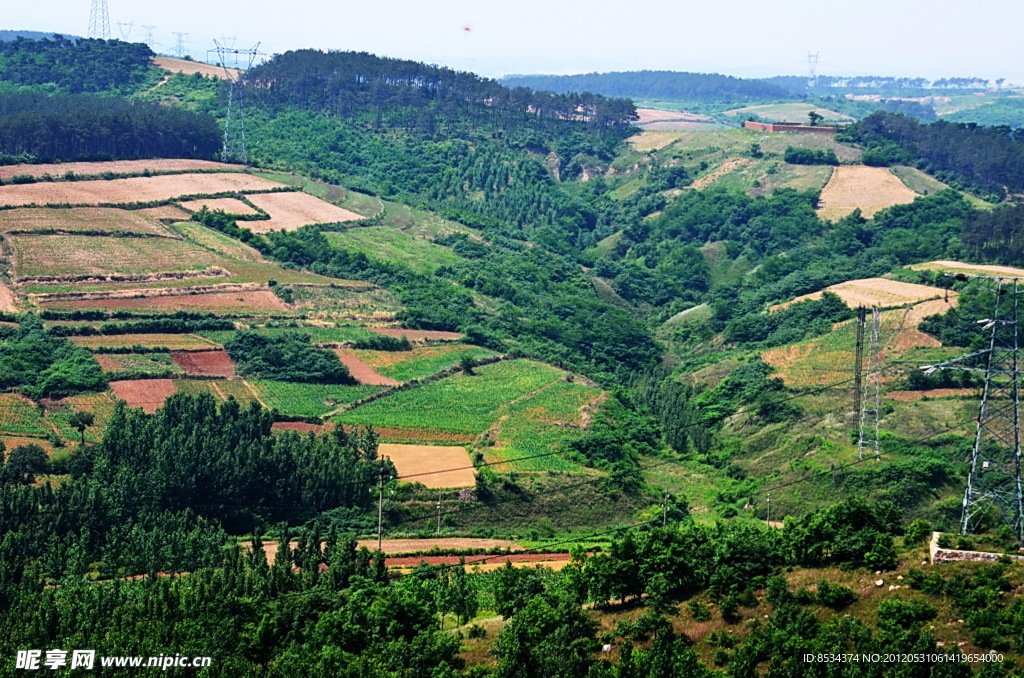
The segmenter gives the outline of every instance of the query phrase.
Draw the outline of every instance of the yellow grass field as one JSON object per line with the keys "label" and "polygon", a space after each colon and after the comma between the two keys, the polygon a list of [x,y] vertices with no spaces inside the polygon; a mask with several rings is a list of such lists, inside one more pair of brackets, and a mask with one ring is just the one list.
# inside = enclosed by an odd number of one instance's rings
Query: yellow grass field
{"label": "yellow grass field", "polygon": [[15,252],[14,274],[20,277],[123,274],[136,274],[201,270],[223,263],[221,257],[187,241],[167,238],[133,238],[73,235],[15,235],[7,237]]}
{"label": "yellow grass field", "polygon": [[258,212],[249,205],[235,198],[218,198],[214,199],[203,199],[180,202],[180,206],[191,212],[199,212],[204,206],[210,211],[221,210],[228,214],[243,215],[249,216],[258,214]]}
{"label": "yellow grass field", "polygon": [[681,131],[662,131],[646,130],[632,137],[627,140],[634,149],[641,152],[648,152],[658,150],[680,139],[686,133]]}
{"label": "yellow grass field", "polygon": [[1024,277],[1024,269],[1006,266],[990,265],[980,265],[954,261],[939,260],[908,266],[911,270],[926,270],[947,271],[953,273],[962,273],[966,275],[982,275],[1016,277]]}
{"label": "yellow grass field", "polygon": [[780,103],[749,106],[725,111],[725,115],[734,116],[745,116],[754,114],[765,120],[773,122],[794,122],[809,123],[808,113],[815,111],[824,117],[824,121],[836,121],[853,122],[853,117],[825,108],[807,103]]}
{"label": "yellow grass field", "polygon": [[351,221],[363,219],[363,216],[336,206],[306,193],[291,192],[262,194],[247,196],[250,201],[271,216],[271,220],[254,221],[245,224],[252,232],[265,233],[274,230],[294,231],[305,225]]}
{"label": "yellow grass field", "polygon": [[[397,469],[401,481],[407,477],[407,482],[419,482],[429,488],[448,488],[471,487],[475,486],[475,475],[470,458],[465,448],[423,445],[395,444],[381,443],[377,451],[381,458],[389,457]],[[439,469],[453,469],[454,467],[461,470],[436,473],[429,472]]]}
{"label": "yellow grass field", "polygon": [[818,215],[823,219],[836,220],[848,215],[858,208],[865,217],[869,218],[882,209],[899,204],[911,203],[918,195],[907,186],[887,168],[858,165],[836,167],[831,178],[822,191]]}
{"label": "yellow grass field", "polygon": [[[158,56],[151,59],[152,64],[173,73],[181,73],[187,75],[191,75],[199,73],[205,76],[222,79],[226,78],[225,70],[222,66],[188,60],[162,56]],[[238,69],[230,68],[231,77],[236,78],[240,72]]]}
{"label": "yellow grass field", "polygon": [[4,185],[0,187],[0,205],[23,206],[33,204],[40,205],[55,204],[90,205],[164,201],[183,196],[209,194],[225,192],[264,191],[281,187],[280,184],[258,177],[241,173],[226,172],[222,173],[165,175],[150,177],[136,177],[124,179]]}
{"label": "yellow grass field", "polygon": [[39,208],[24,208],[0,211],[0,233],[19,232],[57,231],[74,232],[84,231],[141,234],[172,238],[176,237],[165,227],[155,219],[134,211],[111,208],[83,208],[61,209]]}
{"label": "yellow grass field", "polygon": [[75,162],[51,164],[19,165],[0,166],[0,179],[6,180],[16,175],[40,176],[47,174],[61,179],[69,170],[79,176],[97,176],[109,171],[119,174],[141,174],[147,170],[151,172],[178,172],[182,173],[217,170],[232,171],[242,171],[243,166],[196,159],[146,159],[97,162]]}
{"label": "yellow grass field", "polygon": [[[821,291],[800,296],[789,302],[773,306],[770,310],[774,311],[802,301],[820,299],[824,291],[835,293],[851,308],[863,305],[867,307],[874,306],[885,308],[900,306],[946,295],[946,290],[934,287],[879,278],[868,278],[849,281],[830,286]],[[949,296],[954,299],[957,293],[949,291]]]}

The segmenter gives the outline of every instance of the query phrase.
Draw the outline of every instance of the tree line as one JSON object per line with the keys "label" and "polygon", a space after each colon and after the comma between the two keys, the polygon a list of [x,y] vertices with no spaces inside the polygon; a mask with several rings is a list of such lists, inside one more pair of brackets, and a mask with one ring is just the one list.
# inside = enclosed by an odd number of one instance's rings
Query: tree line
{"label": "tree line", "polygon": [[143,43],[129,43],[118,40],[83,38],[71,39],[61,35],[55,35],[48,39],[35,40],[22,37],[0,42],[0,81],[6,81],[14,85],[32,88],[47,87],[59,92],[78,93],[116,92],[126,94],[149,76],[150,58],[156,55]]}

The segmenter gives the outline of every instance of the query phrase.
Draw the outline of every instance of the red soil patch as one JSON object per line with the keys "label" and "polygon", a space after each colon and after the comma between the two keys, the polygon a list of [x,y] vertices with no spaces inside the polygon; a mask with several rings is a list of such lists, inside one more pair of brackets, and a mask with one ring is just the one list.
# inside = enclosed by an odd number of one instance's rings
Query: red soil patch
{"label": "red soil patch", "polygon": [[272,310],[281,311],[288,310],[288,306],[272,292],[267,290],[242,292],[219,292],[200,294],[187,294],[115,299],[100,299],[61,301],[55,304],[72,309],[151,309],[186,310],[239,311],[246,312]]}
{"label": "red soil patch", "polygon": [[47,173],[56,177],[62,177],[66,172],[71,171],[80,176],[98,176],[107,171],[119,174],[140,174],[145,170],[167,172],[192,172],[198,170],[243,170],[242,166],[202,160],[188,159],[147,159],[104,162],[76,162],[53,164],[19,165],[0,166],[0,179],[8,179],[16,175],[25,175],[40,176]]}
{"label": "red soil patch", "polygon": [[271,429],[277,431],[290,431],[322,433],[325,429],[324,425],[320,425],[304,422],[273,422]]}
{"label": "red soil patch", "polygon": [[106,355],[100,354],[94,356],[101,369],[106,372],[119,370],[123,367],[119,358],[115,355]]}
{"label": "red soil patch", "polygon": [[[381,546],[384,553],[401,554],[409,554],[424,553],[435,549],[442,550],[452,550],[505,548],[513,550],[520,550],[524,547],[511,541],[496,539],[446,537],[414,539],[383,539]],[[372,539],[358,540],[358,545],[374,551],[377,547],[377,539]]]}
{"label": "red soil patch", "polygon": [[535,562],[570,561],[571,555],[567,553],[521,553],[496,556],[472,556],[468,557],[452,556],[415,556],[389,557],[385,559],[387,567],[414,567],[422,563],[433,565],[445,564],[458,565],[463,557],[467,566],[471,566],[475,564],[497,564],[502,565],[506,562]]}
{"label": "red soil patch", "polygon": [[171,379],[152,379],[144,380],[112,381],[110,387],[116,397],[125,400],[132,407],[141,407],[146,413],[152,413],[162,406],[166,398],[175,392],[174,384]]}
{"label": "red soil patch", "polygon": [[[475,435],[456,432],[436,431],[426,429],[395,427],[379,427],[375,426],[374,429],[378,434],[381,440],[409,440],[429,442],[457,443],[455,444],[470,443],[475,439]],[[351,430],[347,426],[345,430]]]}
{"label": "red soil patch", "polygon": [[208,375],[230,377],[235,376],[235,367],[226,351],[204,351],[200,352],[172,352],[172,360],[188,374]]}
{"label": "red soil patch", "polygon": [[967,395],[973,395],[977,393],[977,389],[965,388],[942,388],[919,391],[893,391],[886,394],[886,397],[896,401],[905,402],[915,401],[924,397],[945,397]]}
{"label": "red soil patch", "polygon": [[400,384],[395,380],[380,374],[374,370],[368,365],[352,354],[344,349],[334,349],[340,360],[348,369],[352,377],[356,379],[360,384],[384,386],[395,386]]}
{"label": "red soil patch", "polygon": [[378,328],[368,327],[367,330],[383,335],[398,338],[405,336],[411,341],[437,340],[454,341],[461,340],[464,335],[454,332],[404,329],[396,328]]}

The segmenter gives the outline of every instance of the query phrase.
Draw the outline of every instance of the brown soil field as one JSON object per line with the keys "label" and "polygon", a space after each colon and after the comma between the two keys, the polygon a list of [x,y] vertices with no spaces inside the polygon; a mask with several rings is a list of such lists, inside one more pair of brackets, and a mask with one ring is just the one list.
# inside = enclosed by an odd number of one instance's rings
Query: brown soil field
{"label": "brown soil field", "polygon": [[0,280],[0,312],[17,312],[16,298],[12,291]]}
{"label": "brown soil field", "polygon": [[948,271],[954,273],[963,273],[967,275],[990,275],[997,276],[1004,275],[1008,277],[1024,277],[1024,269],[1005,266],[972,264],[955,261],[940,260],[907,266],[913,270],[931,270]]}
{"label": "brown soil field", "polygon": [[253,221],[245,225],[255,233],[264,233],[274,230],[294,231],[305,225],[350,221],[363,219],[363,216],[336,206],[305,193],[297,192],[271,193],[247,196],[250,201],[271,216],[271,220]]}
{"label": "brown soil field", "polygon": [[[506,562],[510,562],[517,566],[530,566],[536,564],[544,565],[557,562],[568,563],[572,557],[569,553],[522,553],[516,554],[489,556],[473,556],[465,557],[465,567],[480,567],[484,569],[496,569],[503,566]],[[449,564],[457,566],[462,558],[458,556],[399,556],[386,558],[385,562],[388,567],[414,567],[424,563],[431,565]]]}
{"label": "brown soil field", "polygon": [[[470,458],[465,448],[424,445],[414,445],[382,443],[377,450],[380,458],[389,457],[394,464],[401,479],[421,483],[429,488],[470,487],[475,486],[475,475]],[[430,473],[436,469],[451,469],[456,468],[461,470]]]}
{"label": "brown soil field", "polygon": [[195,374],[231,377],[235,376],[235,367],[226,351],[204,351],[200,352],[172,352],[172,360],[188,374]]}
{"label": "brown soil field", "polygon": [[118,355],[112,354],[99,354],[93,356],[104,372],[116,371],[124,368]]}
{"label": "brown soil field", "polygon": [[157,219],[165,219],[186,220],[191,216],[188,212],[175,205],[168,204],[150,208],[145,208],[133,211],[135,213],[147,217]]}
{"label": "brown soil field", "polygon": [[942,388],[919,391],[891,391],[884,396],[895,401],[906,402],[914,401],[925,397],[945,397],[966,395],[968,396],[977,394],[977,390],[969,388]]}
{"label": "brown soil field", "polygon": [[427,429],[394,427],[378,427],[374,426],[381,440],[404,440],[421,441],[425,443],[443,443],[470,444],[474,439],[475,435],[453,432],[435,431]]}
{"label": "brown soil field", "polygon": [[157,221],[138,212],[113,208],[76,208],[68,209],[26,208],[0,211],[0,232],[8,232],[61,231],[71,233],[85,231],[119,232],[180,239]]}
{"label": "brown soil field", "polygon": [[42,205],[53,203],[87,205],[102,203],[128,203],[161,201],[189,195],[273,189],[282,185],[259,177],[238,173],[215,173],[211,174],[181,174],[108,180],[23,184],[12,184],[0,186],[0,205],[18,206],[31,204]]}
{"label": "brown soil field", "polygon": [[340,360],[348,369],[352,377],[356,379],[360,384],[386,386],[395,386],[400,384],[395,380],[378,373],[371,367],[349,352],[344,349],[334,349]]}
{"label": "brown soil field", "polygon": [[180,202],[179,205],[190,212],[199,212],[204,206],[210,211],[221,210],[229,214],[252,216],[260,214],[249,205],[235,198],[218,198],[214,199],[203,199]]}
{"label": "brown soil field", "polygon": [[[209,64],[200,62],[170,57],[158,56],[151,59],[152,64],[167,71],[189,75],[199,73],[207,77],[222,79],[227,79],[224,68],[218,65]],[[237,69],[229,69],[232,78],[237,78],[241,71]]]}
{"label": "brown soil field", "polygon": [[[851,309],[860,305],[886,307],[899,306],[935,297],[943,297],[946,291],[940,288],[879,278],[870,278],[849,281],[830,286],[821,291],[797,297],[793,301],[773,306],[770,310],[774,311],[802,301],[819,299],[824,291],[836,293]],[[950,299],[955,296],[955,292],[950,292]]]}
{"label": "brown soil field", "polygon": [[378,328],[368,327],[367,329],[378,334],[399,338],[405,336],[411,341],[439,340],[446,341],[457,341],[462,339],[463,335],[459,333],[443,331],[417,330],[394,328]]}
{"label": "brown soil field", "polygon": [[72,309],[101,309],[106,310],[129,309],[158,309],[169,312],[179,310],[222,312],[259,312],[271,310],[281,311],[288,310],[288,306],[269,290],[261,291],[231,292],[219,292],[200,294],[183,294],[148,297],[94,299],[51,302],[47,305]]}
{"label": "brown soil field", "polygon": [[[380,548],[386,553],[398,555],[424,553],[434,549],[451,550],[507,548],[513,550],[520,550],[524,548],[519,544],[507,540],[478,538],[442,537],[419,539],[383,539]],[[358,545],[374,551],[377,547],[377,539],[372,539],[359,540]]]}
{"label": "brown soil field", "polygon": [[120,174],[140,174],[146,170],[153,172],[177,172],[186,173],[201,170],[243,170],[244,166],[196,159],[147,159],[101,162],[74,162],[53,164],[15,165],[0,166],[0,179],[6,180],[16,175],[27,175],[38,176],[49,174],[55,177],[63,177],[66,172],[70,171],[80,176],[97,176],[109,171]]}
{"label": "brown soil field", "polygon": [[169,379],[154,379],[146,380],[111,381],[110,387],[115,397],[125,400],[130,407],[141,407],[146,413],[152,413],[162,406],[166,398],[175,392],[173,380]]}
{"label": "brown soil field", "polygon": [[822,219],[836,220],[851,213],[858,207],[864,216],[869,218],[882,209],[893,205],[911,203],[918,195],[902,183],[888,168],[857,165],[835,167],[831,178],[822,191],[818,213]]}
{"label": "brown soil field", "polygon": [[33,444],[42,447],[49,455],[53,455],[53,448],[49,441],[41,438],[36,438],[16,436],[5,436],[0,436],[0,440],[5,446],[7,453],[11,452],[16,447]]}

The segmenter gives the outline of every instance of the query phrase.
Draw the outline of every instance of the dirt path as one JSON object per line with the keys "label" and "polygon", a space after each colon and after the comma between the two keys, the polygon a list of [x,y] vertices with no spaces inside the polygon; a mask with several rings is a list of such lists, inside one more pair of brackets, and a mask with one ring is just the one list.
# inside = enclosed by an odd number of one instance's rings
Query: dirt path
{"label": "dirt path", "polygon": [[12,291],[0,280],[0,311],[5,312],[17,312],[16,302],[16,298]]}
{"label": "dirt path", "polygon": [[609,397],[607,393],[601,393],[591,402],[583,405],[580,409],[581,415],[581,423],[580,425],[582,429],[589,429],[592,420],[593,414]]}
{"label": "dirt path", "polygon": [[367,364],[345,349],[333,349],[333,351],[350,372],[351,376],[357,380],[360,384],[382,386],[398,386],[400,382],[379,373]]}
{"label": "dirt path", "polygon": [[255,388],[247,381],[243,380],[243,383],[247,389],[252,395],[255,400],[265,409],[271,409],[259,396]]}

